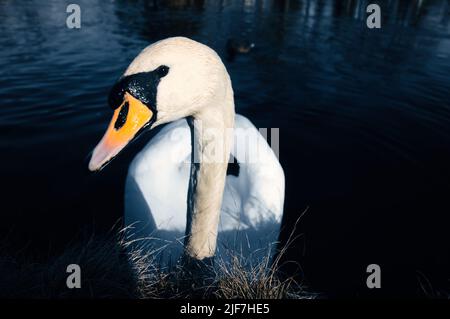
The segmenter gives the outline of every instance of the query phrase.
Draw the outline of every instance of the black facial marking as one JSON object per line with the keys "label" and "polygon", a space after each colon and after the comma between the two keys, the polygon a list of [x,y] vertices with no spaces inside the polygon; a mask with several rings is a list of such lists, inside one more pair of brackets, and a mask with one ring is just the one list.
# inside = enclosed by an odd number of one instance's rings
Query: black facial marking
{"label": "black facial marking", "polygon": [[155,70],[157,71],[159,76],[160,76],[160,78],[164,77],[168,74],[169,70],[169,67],[168,67],[164,65],[163,65],[159,67]]}
{"label": "black facial marking", "polygon": [[129,93],[134,97],[139,100],[152,110],[152,112],[156,114],[156,103],[157,87],[161,78],[167,75],[170,67],[163,65],[150,72],[142,72],[121,78],[113,87],[110,92],[108,99],[108,103],[113,110],[117,109],[122,103],[125,92]]}
{"label": "black facial marking", "polygon": [[130,103],[126,102],[125,103],[122,107],[118,115],[118,117],[114,125],[114,127],[117,131],[118,130],[125,124],[127,117],[129,108],[129,104]]}

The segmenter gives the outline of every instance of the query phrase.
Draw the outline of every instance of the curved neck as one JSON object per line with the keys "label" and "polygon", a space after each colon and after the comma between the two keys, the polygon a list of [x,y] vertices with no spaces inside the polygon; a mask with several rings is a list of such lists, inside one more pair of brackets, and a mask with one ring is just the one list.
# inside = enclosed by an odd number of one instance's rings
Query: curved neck
{"label": "curved neck", "polygon": [[186,252],[189,256],[200,260],[206,257],[211,257],[215,254],[219,220],[226,177],[226,172],[230,153],[234,123],[234,107],[233,94],[230,83],[222,99],[213,106],[207,107],[187,120],[191,129],[192,156],[191,171],[187,202],[187,219],[185,245]]}

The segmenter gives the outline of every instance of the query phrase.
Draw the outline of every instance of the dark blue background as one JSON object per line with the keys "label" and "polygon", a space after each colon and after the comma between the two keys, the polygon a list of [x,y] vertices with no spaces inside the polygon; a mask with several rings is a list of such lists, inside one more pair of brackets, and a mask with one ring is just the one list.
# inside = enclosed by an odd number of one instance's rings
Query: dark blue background
{"label": "dark blue background", "polygon": [[[288,251],[285,260],[292,261],[284,269],[305,279],[313,291],[324,291],[330,296],[376,296],[439,295],[449,287],[450,155],[450,3],[445,0],[408,1],[404,0],[378,1],[382,9],[382,30],[371,30],[366,27],[366,5],[372,1],[357,0],[225,1],[81,1],[82,27],[76,31],[65,27],[67,1],[0,1],[0,130],[2,222],[0,228],[4,244],[13,249],[28,247],[42,260],[58,252],[83,228],[106,231],[122,216],[124,179],[129,162],[151,135],[147,135],[98,175],[87,175],[85,158],[101,136],[111,116],[106,100],[108,91],[136,54],[148,44],[166,37],[180,35],[187,36],[211,46],[223,57],[232,79],[238,112],[250,118],[257,127],[280,127],[280,157],[287,179],[285,214],[282,239],[292,232],[294,223],[307,208],[294,234],[300,236]],[[250,54],[227,59],[226,43],[229,38],[248,39],[257,45]],[[365,287],[366,266],[372,263],[381,264],[383,289],[371,292]]]}

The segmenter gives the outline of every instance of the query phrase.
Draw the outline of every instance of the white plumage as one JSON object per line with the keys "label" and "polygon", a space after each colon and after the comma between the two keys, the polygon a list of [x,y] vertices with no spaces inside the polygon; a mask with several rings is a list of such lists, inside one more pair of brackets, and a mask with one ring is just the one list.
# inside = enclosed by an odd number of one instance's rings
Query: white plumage
{"label": "white plumage", "polygon": [[[227,248],[245,255],[263,253],[277,240],[283,210],[284,192],[284,173],[277,158],[263,137],[248,119],[235,113],[233,88],[227,70],[216,52],[205,45],[183,37],[176,37],[159,41],[145,48],[131,63],[120,80],[113,88],[110,103],[115,109],[112,120],[104,136],[94,150],[89,165],[90,170],[100,170],[145,128],[152,129],[162,124],[167,124],[146,146],[131,163],[126,181],[125,198],[125,222],[130,236],[142,243],[156,244],[155,240],[141,241],[137,239],[152,237],[162,239],[159,243],[169,245],[160,251],[169,259],[175,261],[183,250],[188,256],[198,260],[215,256],[216,252],[224,256]],[[239,164],[239,176],[227,175],[227,161],[229,157],[235,158]],[[192,151],[201,158],[194,166],[191,161]],[[188,126],[186,117],[192,120]]]}
{"label": "white plumage", "polygon": [[[277,240],[283,210],[284,194],[284,172],[274,153],[264,138],[249,120],[241,115],[235,115],[234,143],[231,153],[239,164],[239,176],[228,175],[222,201],[218,239],[218,254],[225,255],[228,249],[239,252],[246,257],[250,254],[265,255]],[[133,229],[138,238],[155,237],[164,239],[160,244],[168,246],[163,250],[175,260],[181,251],[186,224],[187,199],[191,160],[191,134],[187,121],[183,119],[168,124],[155,136],[135,158],[130,166],[126,181],[125,196],[125,221],[127,226]],[[249,151],[249,144],[255,147]]]}

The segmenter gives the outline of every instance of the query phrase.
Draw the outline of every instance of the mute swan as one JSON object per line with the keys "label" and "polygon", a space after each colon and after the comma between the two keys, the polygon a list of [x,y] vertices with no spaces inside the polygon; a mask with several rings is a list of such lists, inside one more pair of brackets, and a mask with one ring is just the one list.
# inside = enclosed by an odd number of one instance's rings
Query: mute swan
{"label": "mute swan", "polygon": [[[157,236],[174,243],[166,256],[175,260],[183,250],[185,255],[197,260],[214,256],[218,242],[219,252],[228,248],[235,249],[247,256],[260,249],[265,253],[277,239],[282,215],[284,198],[284,173],[275,155],[263,137],[248,119],[234,113],[234,99],[230,78],[219,56],[207,46],[183,37],[176,37],[159,41],[145,48],[134,60],[110,92],[109,103],[115,113],[104,136],[94,150],[88,167],[92,171],[100,170],[116,156],[126,145],[146,128],[151,129],[165,123],[170,123],[157,133],[131,163],[126,180],[125,197],[125,225],[133,229],[133,237],[138,238]],[[226,175],[229,158],[238,160],[239,170],[235,174]],[[176,243],[183,237],[184,246]]]}

